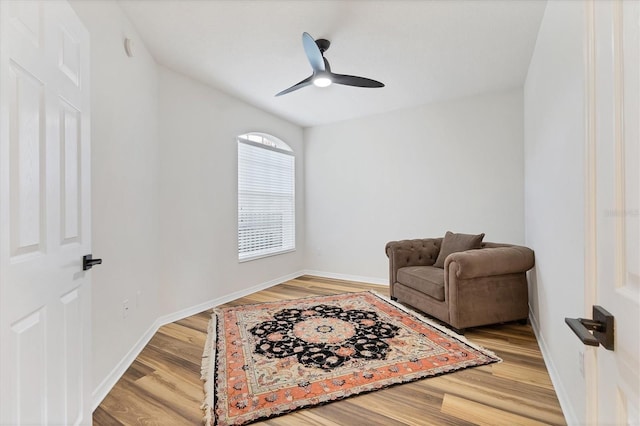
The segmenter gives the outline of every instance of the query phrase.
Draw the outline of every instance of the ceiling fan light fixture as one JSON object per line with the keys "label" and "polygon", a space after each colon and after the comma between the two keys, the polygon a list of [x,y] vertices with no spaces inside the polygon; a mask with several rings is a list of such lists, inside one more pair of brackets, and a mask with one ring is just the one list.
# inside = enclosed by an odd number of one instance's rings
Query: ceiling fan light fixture
{"label": "ceiling fan light fixture", "polygon": [[325,75],[321,75],[316,77],[313,79],[313,84],[318,87],[327,87],[331,85],[332,81],[330,77]]}
{"label": "ceiling fan light fixture", "polygon": [[384,84],[378,81],[358,76],[338,74],[332,72],[328,61],[324,56],[324,52],[328,49],[330,42],[325,39],[314,40],[312,36],[305,32],[302,35],[303,48],[313,71],[310,76],[296,84],[276,94],[275,96],[280,96],[297,90],[312,84],[318,87],[327,87],[334,83],[341,85],[372,88],[380,87],[384,87]]}

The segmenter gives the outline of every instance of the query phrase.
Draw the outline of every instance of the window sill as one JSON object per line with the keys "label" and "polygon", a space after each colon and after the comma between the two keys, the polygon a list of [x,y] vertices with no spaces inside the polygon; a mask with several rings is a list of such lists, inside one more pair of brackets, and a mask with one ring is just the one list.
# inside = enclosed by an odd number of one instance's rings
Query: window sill
{"label": "window sill", "polygon": [[297,250],[294,248],[290,249],[271,253],[263,254],[256,255],[248,257],[242,259],[238,259],[238,263],[243,263],[248,262],[254,260],[270,257],[289,253],[294,252]]}

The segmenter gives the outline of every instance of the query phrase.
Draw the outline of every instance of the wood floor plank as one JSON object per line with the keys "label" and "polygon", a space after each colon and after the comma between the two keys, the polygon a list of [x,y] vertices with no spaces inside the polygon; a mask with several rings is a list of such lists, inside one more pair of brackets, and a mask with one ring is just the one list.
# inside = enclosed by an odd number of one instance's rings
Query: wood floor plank
{"label": "wood floor plank", "polygon": [[104,407],[100,406],[93,413],[93,424],[110,425],[115,426],[119,426],[123,424],[123,423],[119,421],[110,414]]}
{"label": "wood floor plank", "polygon": [[196,345],[204,345],[206,338],[201,331],[179,324],[175,323],[171,323],[160,328],[159,332],[173,338],[185,343],[192,343]]}
{"label": "wood floor plank", "polygon": [[506,381],[500,381],[492,375],[483,375],[482,379],[474,381],[468,378],[475,373],[469,373],[465,372],[443,376],[431,381],[430,386],[440,389],[445,394],[445,398],[452,397],[462,399],[468,402],[481,404],[485,407],[497,410],[503,413],[530,419],[537,419],[548,424],[562,424],[565,420],[557,410],[548,410],[549,400],[541,397],[539,393],[535,394],[531,393],[523,394],[515,391],[518,389],[530,391],[525,384]]}
{"label": "wood floor plank", "polygon": [[174,323],[182,326],[187,327],[200,332],[207,333],[207,329],[208,323],[211,317],[210,312],[206,311],[195,315],[179,320]]}
{"label": "wood floor plank", "polygon": [[[168,405],[156,399],[156,394],[143,391],[142,389],[125,380],[126,381],[119,381],[116,387],[115,386],[100,406],[107,413],[123,425],[185,425],[194,423],[188,419],[186,419],[175,411],[173,405]],[[98,419],[94,416],[94,424],[100,424]],[[110,425],[113,423],[105,423],[104,424]]]}
{"label": "wood floor plank", "polygon": [[136,387],[147,394],[154,394],[154,399],[165,406],[171,406],[173,411],[177,413],[192,424],[196,424],[202,420],[203,413],[193,410],[194,405],[202,403],[202,391],[198,391],[191,382],[182,379],[166,372],[158,372],[140,379],[135,383]]}
{"label": "wood floor plank", "polygon": [[197,342],[184,342],[179,339],[167,334],[162,328],[160,331],[155,334],[150,344],[153,347],[160,348],[168,354],[170,354],[177,358],[196,364],[201,364],[202,350],[198,348],[203,348],[205,343],[206,339],[197,339]]}
{"label": "wood floor plank", "polygon": [[533,385],[543,387],[547,389],[553,389],[553,385],[546,371],[542,371],[539,369],[535,369],[530,366],[524,365],[519,365],[511,363],[506,364],[502,363],[494,367],[493,374],[498,377],[510,378],[510,379],[522,381],[522,378],[525,377],[527,382]]}
{"label": "wood floor plank", "polygon": [[[256,423],[265,426],[407,425],[566,424],[534,335],[529,325],[505,324],[469,329],[465,338],[494,352],[503,359],[502,363],[483,366],[400,385],[320,406],[302,410]],[[94,426],[139,425],[199,425],[202,417],[203,384],[200,378],[201,358],[206,340],[211,311],[205,311],[161,327],[93,414]],[[233,306],[340,293],[372,290],[388,297],[388,287],[313,276],[303,276],[230,302],[222,306]]]}
{"label": "wood floor plank", "polygon": [[457,418],[466,420],[478,425],[485,426],[511,426],[515,425],[524,426],[536,426],[545,425],[546,423],[527,418],[475,402],[465,399],[450,395],[446,395],[442,405],[442,412],[449,414]]}
{"label": "wood floor plank", "polygon": [[184,359],[181,359],[169,353],[164,352],[161,347],[147,346],[140,354],[136,360],[155,371],[171,372],[173,374],[179,375],[184,379],[196,384],[201,384],[200,378],[200,374],[193,374],[197,371],[199,372],[201,368],[201,364],[196,364]]}

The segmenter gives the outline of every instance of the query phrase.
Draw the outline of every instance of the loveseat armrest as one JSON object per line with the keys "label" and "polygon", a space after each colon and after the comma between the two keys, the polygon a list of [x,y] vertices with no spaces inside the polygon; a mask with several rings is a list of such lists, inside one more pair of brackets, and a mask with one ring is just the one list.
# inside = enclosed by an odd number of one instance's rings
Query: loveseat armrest
{"label": "loveseat armrest", "polygon": [[477,249],[454,253],[448,256],[445,261],[445,271],[449,273],[455,273],[456,278],[465,279],[525,272],[532,268],[535,262],[534,257],[534,251],[524,246],[508,246]]}
{"label": "loveseat armrest", "polygon": [[417,239],[394,241],[388,242],[385,247],[385,252],[389,260],[389,278],[391,287],[395,283],[398,269],[409,266],[428,266],[433,264],[437,258],[440,248],[442,242],[442,238],[430,238],[426,239]]}

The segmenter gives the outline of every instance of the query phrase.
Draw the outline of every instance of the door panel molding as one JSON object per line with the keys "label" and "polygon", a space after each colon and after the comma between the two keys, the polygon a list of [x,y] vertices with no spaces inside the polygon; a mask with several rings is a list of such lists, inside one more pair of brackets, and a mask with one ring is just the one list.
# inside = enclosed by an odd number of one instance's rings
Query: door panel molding
{"label": "door panel molding", "polygon": [[11,60],[9,68],[10,82],[10,107],[9,130],[11,167],[10,168],[10,196],[12,200],[10,214],[11,253],[13,258],[30,253],[44,251],[46,242],[46,194],[44,190],[46,184],[45,147],[45,110],[44,83],[16,62]]}

